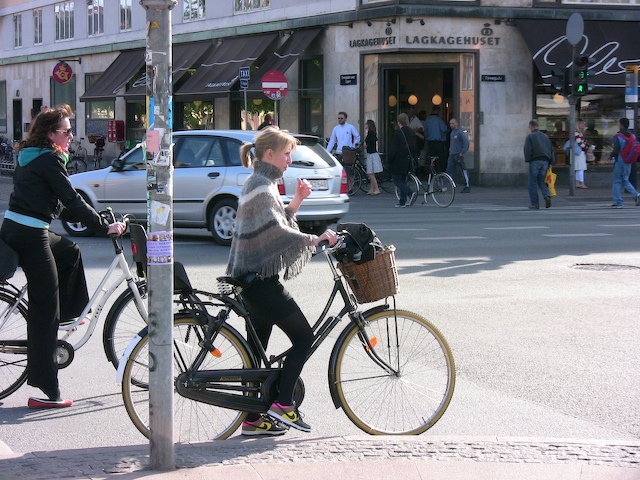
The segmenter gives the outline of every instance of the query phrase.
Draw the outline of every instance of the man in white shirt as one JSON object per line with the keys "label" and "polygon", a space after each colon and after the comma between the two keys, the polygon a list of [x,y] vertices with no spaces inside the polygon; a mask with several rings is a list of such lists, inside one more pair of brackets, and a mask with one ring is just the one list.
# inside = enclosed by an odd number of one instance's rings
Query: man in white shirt
{"label": "man in white shirt", "polygon": [[346,122],[347,116],[346,112],[338,112],[338,124],[333,128],[329,142],[327,146],[327,150],[330,154],[335,149],[336,155],[341,155],[343,147],[347,147],[354,148],[356,144],[360,142],[360,136],[356,128],[351,124]]}

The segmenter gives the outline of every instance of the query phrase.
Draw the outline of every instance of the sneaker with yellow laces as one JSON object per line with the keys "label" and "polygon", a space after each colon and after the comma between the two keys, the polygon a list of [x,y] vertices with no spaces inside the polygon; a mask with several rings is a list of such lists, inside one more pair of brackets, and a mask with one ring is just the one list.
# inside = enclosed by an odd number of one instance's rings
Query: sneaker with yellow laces
{"label": "sneaker with yellow laces", "polygon": [[247,436],[277,436],[285,434],[288,429],[278,424],[278,422],[265,416],[261,416],[258,420],[251,422],[246,421],[242,423],[241,434]]}
{"label": "sneaker with yellow laces", "polygon": [[277,403],[273,403],[267,413],[270,416],[281,421],[283,423],[304,432],[311,432],[311,426],[306,423],[302,420],[300,412],[296,409],[295,405],[288,406]]}

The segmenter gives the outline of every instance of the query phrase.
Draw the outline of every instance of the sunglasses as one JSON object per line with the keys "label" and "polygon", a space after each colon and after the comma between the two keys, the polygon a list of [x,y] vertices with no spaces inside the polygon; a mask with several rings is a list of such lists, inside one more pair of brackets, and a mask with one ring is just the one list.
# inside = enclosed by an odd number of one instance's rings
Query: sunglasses
{"label": "sunglasses", "polygon": [[64,130],[59,130],[61,129],[56,130],[56,132],[60,132],[65,133],[65,134],[67,137],[72,136],[73,132],[72,128],[71,128]]}
{"label": "sunglasses", "polygon": [[343,117],[338,117],[338,120],[345,120],[345,118]]}

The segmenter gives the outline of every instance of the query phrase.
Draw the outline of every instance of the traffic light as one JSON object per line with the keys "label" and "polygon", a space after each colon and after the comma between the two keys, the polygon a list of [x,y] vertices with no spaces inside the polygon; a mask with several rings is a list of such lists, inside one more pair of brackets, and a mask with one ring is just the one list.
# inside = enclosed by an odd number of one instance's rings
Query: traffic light
{"label": "traffic light", "polygon": [[560,68],[551,70],[552,76],[557,78],[551,81],[551,87],[557,92],[566,97],[568,97],[571,92],[570,77],[570,68]]}
{"label": "traffic light", "polygon": [[592,87],[588,84],[588,79],[590,75],[589,70],[589,66],[595,62],[587,55],[579,54],[574,59],[574,76],[572,90],[573,95],[578,97],[586,95]]}

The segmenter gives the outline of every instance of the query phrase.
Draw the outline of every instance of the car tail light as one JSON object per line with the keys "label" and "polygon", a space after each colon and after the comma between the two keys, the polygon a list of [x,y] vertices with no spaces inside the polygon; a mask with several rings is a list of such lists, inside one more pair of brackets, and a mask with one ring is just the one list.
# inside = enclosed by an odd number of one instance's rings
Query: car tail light
{"label": "car tail light", "polygon": [[285,195],[286,192],[285,191],[284,179],[283,178],[279,178],[277,182],[277,184],[278,190],[280,195]]}
{"label": "car tail light", "polygon": [[340,194],[347,194],[348,192],[348,182],[347,173],[345,169],[343,168],[342,172]]}

